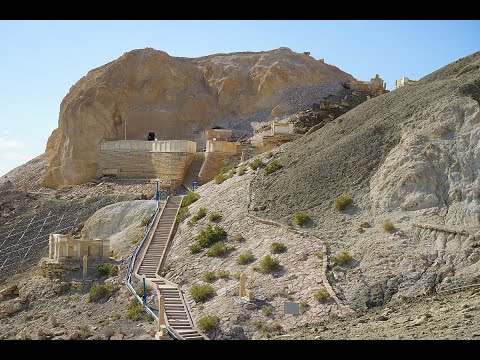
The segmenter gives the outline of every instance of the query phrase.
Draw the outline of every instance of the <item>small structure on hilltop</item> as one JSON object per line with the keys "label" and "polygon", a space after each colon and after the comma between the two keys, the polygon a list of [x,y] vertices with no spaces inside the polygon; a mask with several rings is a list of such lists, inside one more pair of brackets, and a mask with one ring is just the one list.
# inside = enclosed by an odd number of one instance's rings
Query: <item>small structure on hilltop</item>
{"label": "small structure on hilltop", "polygon": [[233,130],[229,129],[211,128],[213,129],[209,129],[205,130],[206,138],[207,142],[209,140],[226,141],[230,141],[232,136],[232,131]]}
{"label": "small structure on hilltop", "polygon": [[395,89],[397,89],[406,85],[411,84],[417,82],[417,80],[412,80],[407,77],[403,77],[400,79],[395,81]]}
{"label": "small structure on hilltop", "polygon": [[85,255],[92,260],[103,260],[109,258],[110,244],[110,239],[103,240],[99,238],[94,239],[76,238],[71,235],[57,234],[50,234],[49,243],[49,259],[53,260],[57,262],[72,260],[77,261],[81,261]]}
{"label": "small structure on hilltop", "polygon": [[213,152],[232,153],[234,154],[238,152],[237,151],[238,146],[237,142],[222,141],[216,140],[207,140],[206,145],[206,152],[209,153]]}
{"label": "small structure on hilltop", "polygon": [[262,139],[262,145],[265,149],[263,150],[271,149],[279,146],[283,144],[297,139],[301,135],[293,133],[294,129],[294,123],[289,123],[271,122],[271,133],[268,135],[264,135]]}
{"label": "small structure on hilltop", "polygon": [[286,123],[272,122],[271,127],[271,135],[276,135],[280,134],[285,135],[293,134],[293,123]]}
{"label": "small structure on hilltop", "polygon": [[379,74],[376,74],[375,78],[372,78],[371,81],[366,81],[352,80],[349,82],[345,83],[345,87],[352,90],[359,90],[370,91],[374,92],[377,91],[381,91],[382,93],[386,92],[386,84],[379,76]]}

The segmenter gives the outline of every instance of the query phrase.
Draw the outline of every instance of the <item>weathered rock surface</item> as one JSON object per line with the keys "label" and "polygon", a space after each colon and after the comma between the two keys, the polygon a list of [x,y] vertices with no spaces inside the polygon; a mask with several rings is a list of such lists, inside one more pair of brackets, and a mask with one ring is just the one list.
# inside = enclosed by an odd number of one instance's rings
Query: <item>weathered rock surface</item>
{"label": "weathered rock surface", "polygon": [[116,60],[90,71],[72,87],[61,103],[58,129],[54,130],[47,144],[45,158],[49,160],[49,165],[44,175],[43,184],[50,187],[82,183],[94,177],[97,172],[100,140],[123,139],[127,122],[127,139],[144,139],[149,131],[155,131],[158,139],[191,139],[195,131],[232,119],[250,117],[259,113],[266,119],[275,107],[274,116],[298,110],[300,106],[309,105],[327,95],[341,89],[341,83],[354,78],[339,69],[307,55],[293,52],[286,48],[262,52],[248,52],[212,55],[194,59],[173,57],[164,52],[148,48],[127,52]]}
{"label": "weathered rock surface", "polygon": [[[480,206],[479,180],[480,164],[480,107],[478,101],[480,94],[480,52],[446,66],[408,87],[404,87],[367,101],[313,133],[285,147],[283,152],[275,157],[283,167],[272,176],[260,175],[253,180],[251,187],[254,197],[252,206],[265,208],[261,216],[286,222],[292,221],[295,210],[305,210],[314,220],[312,228],[327,244],[331,253],[345,250],[351,253],[354,259],[348,266],[333,269],[337,291],[344,296],[348,304],[356,308],[370,307],[383,304],[401,295],[429,294],[439,289],[477,282],[480,275],[480,252],[476,245],[479,234]],[[332,208],[333,200],[343,192],[353,198],[353,204],[341,213]],[[385,219],[392,219],[395,229],[392,233],[383,231],[382,225]],[[359,225],[366,221],[374,226],[365,229]],[[433,228],[420,228],[418,224],[432,224]]]}
{"label": "weathered rock surface", "polygon": [[82,236],[89,238],[110,239],[110,248],[115,253],[123,256],[127,254],[131,247],[133,242],[140,240],[145,230],[145,224],[141,221],[147,221],[156,209],[156,201],[152,200],[137,200],[133,201],[126,201],[117,203],[101,208],[88,219],[82,231]]}

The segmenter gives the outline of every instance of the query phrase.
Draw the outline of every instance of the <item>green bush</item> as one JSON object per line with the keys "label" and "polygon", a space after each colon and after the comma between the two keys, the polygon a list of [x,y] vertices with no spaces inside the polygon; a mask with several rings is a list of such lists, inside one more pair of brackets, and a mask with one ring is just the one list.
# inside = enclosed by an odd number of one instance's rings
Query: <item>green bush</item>
{"label": "green bush", "polygon": [[263,323],[259,321],[255,321],[253,324],[254,327],[261,332],[263,336],[269,336],[270,333],[277,333],[281,331],[282,327],[278,322],[276,322],[270,325]]}
{"label": "green bush", "polygon": [[314,293],[314,298],[318,301],[323,302],[329,298],[330,298],[330,294],[328,292],[325,288],[321,288],[323,289],[320,289]]}
{"label": "green bush", "polygon": [[191,254],[196,254],[201,252],[202,248],[198,243],[195,243],[189,246],[189,251],[190,249]]}
{"label": "green bush", "polygon": [[282,168],[283,167],[281,164],[280,165],[276,159],[268,164],[264,170],[264,175],[268,175]]}
{"label": "green bush", "polygon": [[294,214],[294,224],[301,226],[305,225],[311,220],[309,216],[306,213],[302,211],[296,211]]}
{"label": "green bush", "polygon": [[342,211],[343,210],[354,201],[346,194],[341,194],[343,195],[338,196],[334,201],[333,207],[338,211]]}
{"label": "green bush", "polygon": [[336,255],[331,256],[331,260],[333,264],[333,266],[342,266],[346,264],[352,260],[352,256],[346,251],[341,251],[341,252],[336,254]]}
{"label": "green bush", "polygon": [[229,278],[230,274],[231,273],[227,270],[220,270],[218,271],[217,272],[217,276],[222,279],[226,279]]}
{"label": "green bush", "polygon": [[273,311],[273,307],[271,306],[263,306],[261,311],[264,316],[267,316],[271,315],[272,311]]}
{"label": "green bush", "polygon": [[144,216],[141,221],[140,225],[142,226],[146,226],[147,225],[150,218],[149,216]]}
{"label": "green bush", "polygon": [[220,226],[217,225],[213,227],[209,226],[202,230],[200,234],[196,238],[198,244],[203,248],[205,248],[217,242],[222,241],[226,239],[227,235],[226,231]]}
{"label": "green bush", "polygon": [[271,151],[267,154],[267,158],[269,158],[273,157],[273,153]]}
{"label": "green bush", "polygon": [[195,302],[200,303],[198,302],[203,303],[212,298],[215,294],[214,288],[207,284],[194,284],[189,290],[189,292]]}
{"label": "green bush", "polygon": [[261,158],[257,158],[250,162],[249,165],[252,170],[256,170],[257,169],[262,165],[263,165],[263,162]]}
{"label": "green bush", "polygon": [[292,295],[296,293],[293,291],[288,292],[285,290],[279,290],[277,294],[282,297],[286,298],[291,301],[293,300],[293,296]]}
{"label": "green bush", "polygon": [[188,207],[181,207],[176,217],[176,221],[180,223],[181,222],[187,218],[189,216]]}
{"label": "green bush", "polygon": [[389,219],[387,219],[383,222],[382,227],[385,233],[386,232],[390,232],[395,228],[393,222]]}
{"label": "green bush", "polygon": [[138,234],[137,234],[133,240],[132,239],[131,244],[135,245],[136,244],[141,240],[142,236],[142,234],[140,233]]}
{"label": "green bush", "polygon": [[91,287],[87,300],[87,302],[97,302],[105,298],[107,298],[117,291],[119,288],[118,286],[110,283],[102,285],[96,283]]}
{"label": "green bush", "polygon": [[275,242],[271,244],[270,249],[272,254],[277,254],[285,252],[287,249],[287,248],[283,243]]}
{"label": "green bush", "polygon": [[216,329],[218,325],[219,321],[219,317],[212,315],[207,315],[203,317],[197,322],[198,329],[204,333],[208,333]]}
{"label": "green bush", "polygon": [[212,213],[208,216],[208,220],[212,222],[216,221],[222,218],[222,214],[217,212],[213,213]]}
{"label": "green bush", "polygon": [[215,272],[216,271],[209,271],[204,274],[202,278],[205,282],[212,282],[216,280],[217,280],[217,276]]}
{"label": "green bush", "polygon": [[323,260],[323,257],[324,255],[322,251],[316,251],[314,255],[318,258],[322,260]]}
{"label": "green bush", "polygon": [[233,165],[222,166],[224,167],[220,168],[219,173],[220,174],[224,174],[228,172],[233,170],[235,167],[235,165],[231,164]]}
{"label": "green bush", "polygon": [[79,335],[82,340],[86,340],[87,339],[93,335],[93,333],[89,326],[85,325],[83,325],[79,327],[80,332]]}
{"label": "green bush", "polygon": [[299,304],[299,309],[301,314],[305,313],[308,309],[310,306],[307,301],[301,301]]}
{"label": "green bush", "polygon": [[269,255],[267,255],[260,261],[259,266],[259,271],[263,273],[268,273],[273,272],[279,269],[280,265],[279,261],[275,258],[274,258]]}
{"label": "green bush", "polygon": [[327,279],[329,283],[333,283],[335,279],[332,271],[328,271],[326,274]]}
{"label": "green bush", "polygon": [[224,182],[224,181],[228,179],[228,175],[227,177],[226,175],[222,173],[217,175],[214,178],[216,184],[220,184]]}
{"label": "green bush", "polygon": [[219,257],[223,256],[227,254],[234,249],[228,246],[225,243],[221,241],[218,242],[217,242],[213,245],[212,246],[207,253],[207,256],[212,257]]}
{"label": "green bush", "polygon": [[181,207],[187,207],[198,200],[200,197],[200,195],[194,192],[190,191],[183,197]]}
{"label": "green bush", "polygon": [[160,276],[164,276],[170,271],[172,267],[171,264],[167,264],[165,263],[160,267],[159,272],[160,270]]}
{"label": "green bush", "polygon": [[241,166],[238,171],[238,175],[240,176],[244,175],[246,171],[246,167],[245,166]]}
{"label": "green bush", "polygon": [[[142,297],[143,295],[144,290],[143,283],[140,283],[135,290],[138,296]],[[148,284],[146,287],[147,293],[147,295],[150,294],[152,289],[151,288]]]}
{"label": "green bush", "polygon": [[244,237],[240,234],[235,234],[232,238],[233,241],[237,242],[241,242],[245,241]]}
{"label": "green bush", "polygon": [[[215,177],[214,179],[216,184],[220,184],[222,183],[229,178],[233,177],[233,176],[235,172],[233,169],[234,169],[235,165],[228,165],[230,166],[225,166],[221,168],[219,172]],[[228,171],[228,175],[226,174]]]}
{"label": "green bush", "polygon": [[202,207],[197,212],[192,218],[189,222],[189,225],[193,225],[195,223],[199,220],[205,217],[207,212],[207,209]]}
{"label": "green bush", "polygon": [[235,280],[239,280],[241,275],[241,273],[239,272],[237,272],[233,274],[233,276]]}
{"label": "green bush", "polygon": [[236,263],[240,265],[245,265],[250,263],[254,261],[256,259],[251,251],[248,251],[238,256]]}
{"label": "green bush", "polygon": [[143,304],[139,302],[136,298],[133,298],[130,303],[127,309],[127,313],[126,318],[134,321],[140,319],[140,318],[144,311]]}
{"label": "green bush", "polygon": [[97,268],[97,278],[102,278],[100,277],[106,276],[110,277],[118,275],[118,267],[115,265],[110,263],[107,263],[103,264]]}

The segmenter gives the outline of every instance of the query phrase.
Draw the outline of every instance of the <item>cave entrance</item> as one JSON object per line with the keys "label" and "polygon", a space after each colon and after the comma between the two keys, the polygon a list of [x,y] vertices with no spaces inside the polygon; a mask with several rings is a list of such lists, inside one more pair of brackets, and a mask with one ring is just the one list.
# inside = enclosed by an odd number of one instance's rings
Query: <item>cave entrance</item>
{"label": "cave entrance", "polygon": [[148,135],[148,141],[155,141],[155,132],[149,132]]}

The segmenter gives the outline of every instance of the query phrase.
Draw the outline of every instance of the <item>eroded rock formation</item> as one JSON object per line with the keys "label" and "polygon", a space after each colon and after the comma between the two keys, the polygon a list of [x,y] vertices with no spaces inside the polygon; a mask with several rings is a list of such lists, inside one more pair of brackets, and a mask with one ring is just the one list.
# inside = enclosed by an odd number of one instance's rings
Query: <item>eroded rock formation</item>
{"label": "eroded rock formation", "polygon": [[61,103],[58,128],[52,132],[45,150],[49,165],[43,176],[43,185],[53,187],[81,183],[95,177],[98,165],[99,143],[103,140],[123,139],[125,135],[129,139],[146,139],[148,132],[153,131],[158,139],[193,139],[194,133],[227,120],[242,119],[277,116],[296,110],[340,89],[342,82],[353,79],[351,75],[308,55],[297,53],[285,48],[262,52],[248,52],[225,54],[217,54],[199,58],[187,58],[173,57],[162,51],[147,48],[126,53],[116,60],[90,71],[72,87]]}

